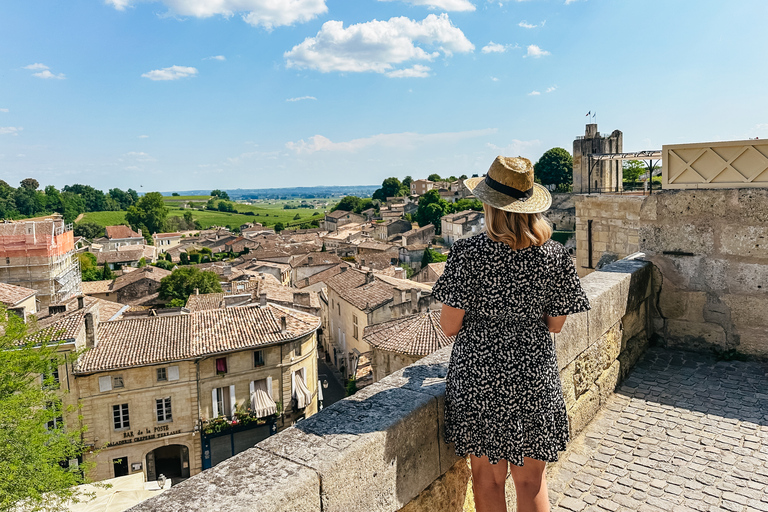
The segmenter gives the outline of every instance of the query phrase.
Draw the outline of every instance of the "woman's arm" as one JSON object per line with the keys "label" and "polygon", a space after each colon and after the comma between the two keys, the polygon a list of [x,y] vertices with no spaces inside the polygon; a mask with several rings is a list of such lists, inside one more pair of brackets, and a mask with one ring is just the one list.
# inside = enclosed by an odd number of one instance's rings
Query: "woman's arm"
{"label": "woman's arm", "polygon": [[543,319],[547,326],[548,326],[549,332],[557,333],[561,332],[561,330],[566,320],[567,315],[557,316],[553,317],[546,314],[544,314]]}
{"label": "woman's arm", "polygon": [[450,337],[455,335],[460,331],[465,313],[465,310],[456,308],[443,304],[441,312],[440,323],[441,327],[446,335]]}

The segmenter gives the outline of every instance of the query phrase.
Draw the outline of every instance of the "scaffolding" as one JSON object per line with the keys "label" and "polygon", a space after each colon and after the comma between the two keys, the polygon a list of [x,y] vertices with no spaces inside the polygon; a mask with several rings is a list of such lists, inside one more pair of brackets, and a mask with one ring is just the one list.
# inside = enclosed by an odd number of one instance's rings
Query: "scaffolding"
{"label": "scaffolding", "polygon": [[0,223],[0,282],[16,285],[36,290],[41,307],[65,301],[81,293],[81,278],[79,262],[75,252],[72,224],[66,224],[59,214],[53,216]]}

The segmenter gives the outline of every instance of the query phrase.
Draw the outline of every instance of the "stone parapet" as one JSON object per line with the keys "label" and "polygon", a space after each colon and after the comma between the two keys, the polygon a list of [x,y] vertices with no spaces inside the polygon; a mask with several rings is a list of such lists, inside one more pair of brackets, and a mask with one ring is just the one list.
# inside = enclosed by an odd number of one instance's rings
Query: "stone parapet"
{"label": "stone parapet", "polygon": [[[452,346],[436,352],[271,437],[252,448],[173,487],[165,493],[130,509],[135,512],[178,510],[194,511],[285,511],[364,512],[426,511],[457,512],[473,507],[466,460],[456,455],[452,445],[444,443],[444,406],[445,382]],[[593,310],[569,318],[562,332],[553,336],[573,435],[584,428],[646,346],[648,299],[651,293],[651,264],[641,261],[618,261],[582,280]],[[514,493],[508,485],[509,506],[514,507]]]}

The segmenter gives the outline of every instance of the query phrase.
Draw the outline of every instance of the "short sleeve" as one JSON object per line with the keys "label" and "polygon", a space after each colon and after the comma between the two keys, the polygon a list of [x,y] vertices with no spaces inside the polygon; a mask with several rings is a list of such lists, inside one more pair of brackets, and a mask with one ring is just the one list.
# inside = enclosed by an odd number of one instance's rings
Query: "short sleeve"
{"label": "short sleeve", "polygon": [[545,310],[548,315],[553,317],[567,315],[582,312],[591,309],[588,298],[581,285],[573,260],[562,245],[558,244],[559,250],[554,260],[549,296]]}
{"label": "short sleeve", "polygon": [[433,297],[444,304],[459,309],[467,310],[469,305],[470,289],[468,281],[468,269],[466,260],[466,256],[463,250],[463,246],[457,241],[453,245],[449,254],[443,274],[438,279],[433,287],[432,292]]}

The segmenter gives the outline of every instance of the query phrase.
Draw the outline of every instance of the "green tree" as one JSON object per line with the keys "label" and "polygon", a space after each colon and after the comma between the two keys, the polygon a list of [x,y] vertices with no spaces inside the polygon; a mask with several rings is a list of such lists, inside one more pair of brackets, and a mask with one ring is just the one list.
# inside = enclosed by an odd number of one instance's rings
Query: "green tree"
{"label": "green tree", "polygon": [[98,224],[91,222],[82,222],[75,224],[73,232],[75,236],[81,236],[91,241],[96,238],[101,237],[105,235],[105,228]]}
{"label": "green tree", "polygon": [[3,474],[0,480],[0,510],[64,510],[63,502],[75,494],[74,486],[84,482],[83,471],[90,468],[65,468],[62,463],[76,458],[83,453],[82,435],[86,429],[75,422],[65,424],[62,420],[64,413],[60,390],[52,369],[66,363],[63,356],[57,352],[56,332],[41,331],[30,337],[27,326],[22,319],[0,307],[0,428],[0,458]]}
{"label": "green tree", "polygon": [[217,207],[218,211],[225,212],[233,212],[234,208],[232,203],[228,201],[223,201],[223,200],[218,202],[218,206]]}
{"label": "green tree", "polygon": [[464,211],[466,210],[483,211],[483,206],[482,202],[476,199],[465,199],[467,198],[458,200],[454,203],[449,203],[449,213],[454,213]]}
{"label": "green tree", "polygon": [[82,213],[86,212],[86,204],[84,199],[80,195],[70,192],[62,191],[60,195],[63,209],[62,213],[66,222],[73,222]]}
{"label": "green tree", "polygon": [[165,255],[165,260],[170,262],[174,262],[173,261],[172,257],[170,253],[166,252]]}
{"label": "green tree", "polygon": [[293,220],[300,220],[301,217],[300,214],[297,213],[293,218]]}
{"label": "green tree", "polygon": [[440,220],[442,216],[449,212],[450,206],[448,202],[441,198],[437,190],[432,189],[420,197],[418,207],[415,218],[421,228],[430,223],[434,225],[436,234],[440,234],[441,225]]}
{"label": "green tree", "polygon": [[284,230],[285,229],[285,225],[281,222],[277,222],[273,227],[276,233],[278,233]]}
{"label": "green tree", "polygon": [[130,189],[127,191],[123,191],[118,188],[110,189],[108,193],[109,197],[118,203],[120,209],[126,210],[137,201],[137,196],[133,196],[137,193]]}
{"label": "green tree", "polygon": [[63,187],[62,192],[71,192],[82,197],[85,203],[85,211],[91,212],[98,211],[106,211],[106,197],[104,193],[88,185],[75,184]]}
{"label": "green tree", "polygon": [[229,200],[230,198],[227,192],[217,189],[213,190],[212,190],[210,195],[224,200]]}
{"label": "green tree", "polygon": [[168,261],[164,259],[160,259],[154,263],[153,266],[164,269],[165,270],[172,270],[175,266],[173,263]]}
{"label": "green tree", "polygon": [[223,292],[218,277],[214,272],[202,271],[192,266],[178,267],[168,276],[161,279],[159,291],[159,297],[166,300],[181,299],[185,303],[190,295],[197,289],[201,294]]}
{"label": "green tree", "polygon": [[373,199],[377,199],[383,202],[389,197],[396,197],[410,194],[410,181],[407,186],[400,182],[399,178],[391,177],[384,180],[381,188],[376,190],[373,195]]}
{"label": "green tree", "polygon": [[139,267],[137,268],[142,268],[147,266],[147,262],[145,257],[141,257],[139,261],[137,266]]}
{"label": "green tree", "polygon": [[108,263],[104,263],[102,271],[102,279],[107,280],[112,280],[116,278],[115,274],[114,273],[110,267]]}
{"label": "green tree", "polygon": [[78,258],[80,266],[82,278],[83,282],[102,280],[103,278],[103,270],[97,266],[97,258],[95,254],[90,252],[83,252],[78,254]]}
{"label": "green tree", "polygon": [[179,256],[180,256],[180,263],[183,265],[188,265],[190,261],[189,260],[189,255],[185,252],[181,252]]}
{"label": "green tree", "polygon": [[169,210],[165,205],[163,201],[163,196],[158,192],[150,192],[140,198],[136,204],[128,208],[125,217],[126,220],[134,230],[145,229],[144,235],[147,240],[151,240],[151,234],[164,231],[166,221]]}
{"label": "green tree", "polygon": [[644,163],[638,160],[630,160],[628,161],[624,161],[623,166],[623,181],[633,184],[637,182],[638,178],[648,170]]}
{"label": "green tree", "polygon": [[422,268],[430,263],[441,262],[447,261],[447,256],[429,248],[424,251],[421,264]]}
{"label": "green tree", "polygon": [[172,196],[177,197],[181,196],[180,195],[179,193],[175,192],[174,193],[173,191]]}
{"label": "green tree", "polygon": [[442,179],[438,174],[434,173],[432,174],[430,174],[427,178],[428,181],[434,181],[432,182],[438,181],[442,181]]}
{"label": "green tree", "polygon": [[359,207],[361,202],[361,198],[354,196],[345,196],[342,200],[331,209],[332,212],[338,210],[353,212]]}
{"label": "green tree", "polygon": [[24,188],[28,190],[34,191],[38,189],[39,187],[39,182],[36,180],[32,178],[27,178],[21,181],[21,187]]}
{"label": "green tree", "polygon": [[413,180],[411,176],[406,176],[402,181],[402,186],[406,188],[407,188],[409,194],[410,192],[410,187]]}
{"label": "green tree", "polygon": [[534,170],[536,175],[544,185],[554,185],[561,189],[565,188],[572,185],[573,180],[572,176],[573,168],[572,156],[563,148],[556,147],[545,152],[534,166]]}

